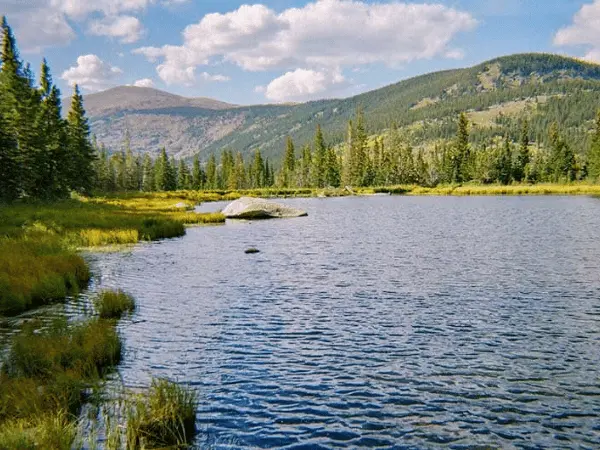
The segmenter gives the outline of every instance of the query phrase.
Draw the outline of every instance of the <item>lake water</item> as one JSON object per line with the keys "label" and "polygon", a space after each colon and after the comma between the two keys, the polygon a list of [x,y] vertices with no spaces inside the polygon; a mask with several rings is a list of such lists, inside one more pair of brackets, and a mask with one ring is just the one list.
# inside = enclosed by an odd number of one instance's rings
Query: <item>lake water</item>
{"label": "lake water", "polygon": [[[139,246],[126,253],[89,255],[97,287],[123,287],[135,296],[140,307],[134,318],[119,325],[127,348],[119,372],[127,386],[144,386],[152,376],[167,377],[194,386],[202,396],[197,416],[200,448],[237,449],[274,448],[299,449],[340,448],[600,448],[600,200],[582,197],[356,197],[348,198],[284,200],[309,212],[306,218],[272,221],[230,222],[223,226],[190,228],[186,237]],[[243,254],[249,246],[262,250],[258,255]]]}

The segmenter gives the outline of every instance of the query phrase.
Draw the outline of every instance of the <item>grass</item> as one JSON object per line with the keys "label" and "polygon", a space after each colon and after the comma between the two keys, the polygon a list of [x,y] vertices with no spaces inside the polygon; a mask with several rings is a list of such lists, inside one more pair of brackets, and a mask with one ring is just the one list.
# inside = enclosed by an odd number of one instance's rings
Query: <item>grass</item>
{"label": "grass", "polygon": [[126,440],[131,448],[162,448],[172,446],[183,446],[191,442],[196,433],[195,419],[197,400],[197,393],[165,379],[158,379],[153,381],[149,390],[145,393],[134,397],[127,409],[127,435]]}
{"label": "grass", "polygon": [[61,411],[34,419],[19,419],[10,421],[0,425],[0,449],[5,449],[34,450],[40,449],[63,450],[70,450],[76,437],[77,431],[76,425],[70,419],[68,415]]}
{"label": "grass", "polygon": [[218,213],[201,214],[190,211],[198,200],[188,198],[181,194],[177,196],[160,194],[146,195],[96,198],[76,198],[51,204],[22,203],[0,208],[0,315],[12,315],[53,301],[60,300],[86,286],[90,275],[84,260],[77,253],[78,248],[113,246],[183,236],[186,225],[224,223],[225,217]]}
{"label": "grass", "polygon": [[94,300],[95,307],[100,317],[107,319],[120,319],[125,314],[134,312],[136,308],[134,298],[120,290],[116,291],[101,291]]}
{"label": "grass", "polygon": [[16,314],[31,308],[64,298],[70,293],[75,292],[87,285],[90,275],[88,268],[84,260],[74,251],[67,248],[56,236],[37,232],[25,234],[17,238],[0,238],[0,314]]}

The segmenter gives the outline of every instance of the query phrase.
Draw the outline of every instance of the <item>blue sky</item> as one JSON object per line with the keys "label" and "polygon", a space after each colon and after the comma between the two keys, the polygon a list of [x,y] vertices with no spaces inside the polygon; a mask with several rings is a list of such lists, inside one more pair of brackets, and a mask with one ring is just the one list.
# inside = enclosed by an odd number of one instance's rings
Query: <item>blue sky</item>
{"label": "blue sky", "polygon": [[89,93],[124,84],[150,86],[187,96],[207,96],[238,104],[271,103],[353,95],[416,75],[438,70],[473,65],[497,56],[521,52],[555,52],[600,62],[600,28],[594,25],[600,21],[600,0],[444,0],[424,2],[357,0],[266,0],[254,3],[222,0],[0,0],[0,13],[6,14],[15,31],[23,58],[37,67],[43,55],[49,60],[55,79],[63,91],[69,91],[69,84],[78,83]]}

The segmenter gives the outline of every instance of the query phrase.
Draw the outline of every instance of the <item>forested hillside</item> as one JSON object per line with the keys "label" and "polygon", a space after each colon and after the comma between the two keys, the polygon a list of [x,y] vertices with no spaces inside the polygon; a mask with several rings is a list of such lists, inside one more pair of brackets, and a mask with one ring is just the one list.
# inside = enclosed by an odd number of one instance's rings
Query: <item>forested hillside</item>
{"label": "forested hillside", "polygon": [[228,108],[220,103],[218,109],[213,107],[148,105],[142,108],[120,106],[117,111],[110,106],[114,92],[95,94],[94,103],[105,94],[106,113],[92,114],[92,127],[99,140],[112,151],[121,148],[127,130],[131,134],[132,150],[157,155],[164,146],[168,154],[181,158],[190,158],[197,153],[204,162],[212,152],[218,154],[225,149],[241,152],[246,158],[257,148],[272,159],[279,161],[288,135],[299,145],[311,141],[317,123],[324,129],[328,141],[338,143],[344,140],[347,122],[360,106],[365,114],[367,131],[370,135],[383,133],[395,124],[404,129],[414,146],[428,145],[438,139],[447,139],[454,135],[456,115],[465,111],[474,124],[470,139],[479,143],[508,131],[513,141],[518,138],[521,119],[527,116],[533,136],[547,144],[547,129],[550,123],[557,122],[576,153],[582,153],[587,145],[587,133],[591,127],[600,91],[600,66],[556,55],[544,54],[524,54],[498,58],[472,68],[439,72],[412,78],[390,86],[347,99],[319,101],[296,105],[265,105]]}

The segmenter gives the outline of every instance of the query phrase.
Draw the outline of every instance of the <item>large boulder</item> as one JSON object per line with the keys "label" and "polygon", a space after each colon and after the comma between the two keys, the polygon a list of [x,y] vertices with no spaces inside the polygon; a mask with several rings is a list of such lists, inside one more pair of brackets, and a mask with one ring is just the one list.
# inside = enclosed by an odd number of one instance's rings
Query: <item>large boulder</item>
{"label": "large boulder", "polygon": [[240,219],[258,219],[281,218],[287,218],[307,216],[305,211],[259,198],[242,197],[228,205],[222,212],[227,218]]}

